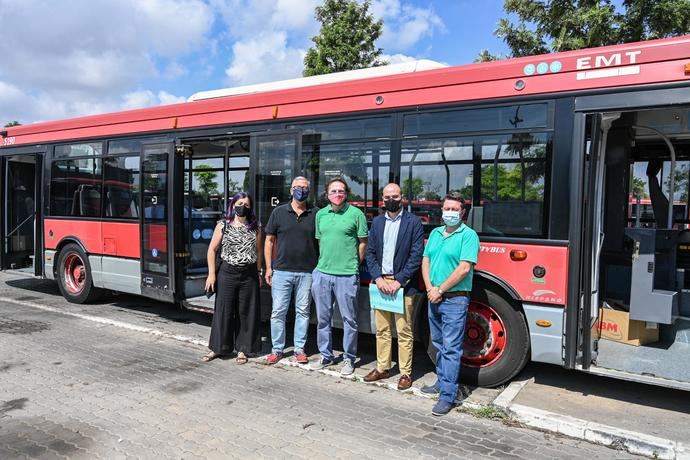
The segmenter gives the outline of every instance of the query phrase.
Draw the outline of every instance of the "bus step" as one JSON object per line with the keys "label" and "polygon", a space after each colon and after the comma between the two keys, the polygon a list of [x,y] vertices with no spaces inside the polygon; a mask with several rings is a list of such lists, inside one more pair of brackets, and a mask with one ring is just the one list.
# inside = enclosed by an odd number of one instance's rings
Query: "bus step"
{"label": "bus step", "polygon": [[193,310],[212,313],[214,310],[215,298],[215,294],[209,298],[206,297],[206,295],[185,299],[182,303],[184,307],[188,309]]}

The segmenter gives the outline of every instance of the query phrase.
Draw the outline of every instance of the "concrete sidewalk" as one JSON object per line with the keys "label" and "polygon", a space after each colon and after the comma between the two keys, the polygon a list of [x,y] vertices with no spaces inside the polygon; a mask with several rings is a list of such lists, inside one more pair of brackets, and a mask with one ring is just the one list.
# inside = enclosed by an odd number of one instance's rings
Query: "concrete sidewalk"
{"label": "concrete sidewalk", "polygon": [[554,432],[655,458],[690,459],[690,396],[687,392],[623,381],[564,369],[554,366],[532,364],[493,402],[515,419],[528,426]]}

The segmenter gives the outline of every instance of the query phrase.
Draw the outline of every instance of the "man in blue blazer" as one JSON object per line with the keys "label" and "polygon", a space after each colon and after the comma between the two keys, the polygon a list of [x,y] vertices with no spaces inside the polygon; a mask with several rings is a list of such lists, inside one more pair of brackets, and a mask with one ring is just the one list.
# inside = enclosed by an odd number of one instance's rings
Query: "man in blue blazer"
{"label": "man in blue blazer", "polygon": [[391,364],[392,323],[394,319],[398,337],[398,347],[400,378],[398,382],[398,390],[408,390],[412,384],[411,374],[413,347],[412,321],[413,315],[413,297],[419,285],[418,272],[422,262],[424,235],[421,220],[413,214],[402,209],[402,193],[398,184],[390,183],[383,188],[384,214],[376,217],[371,226],[367,247],[366,260],[369,272],[382,294],[393,295],[400,289],[404,289],[405,299],[403,315],[375,309],[377,355],[377,367],[364,377],[365,382],[372,382],[389,377]]}

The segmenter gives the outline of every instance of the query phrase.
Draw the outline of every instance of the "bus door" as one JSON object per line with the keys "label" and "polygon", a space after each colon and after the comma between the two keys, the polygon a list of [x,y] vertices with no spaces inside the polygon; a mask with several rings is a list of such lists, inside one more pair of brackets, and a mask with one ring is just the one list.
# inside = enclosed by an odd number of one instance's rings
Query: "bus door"
{"label": "bus door", "polygon": [[264,228],[272,211],[278,206],[289,202],[291,198],[290,187],[294,177],[302,175],[300,164],[301,140],[301,131],[282,131],[278,133],[256,133],[251,136],[251,151],[255,196],[254,206],[258,218]]}
{"label": "bus door", "polygon": [[173,143],[154,143],[143,145],[141,155],[141,207],[143,211],[141,215],[141,279],[142,295],[166,301],[174,301],[175,286],[174,282],[175,256],[173,235],[174,219],[173,205],[175,201],[173,182],[173,172],[175,161]]}
{"label": "bus door", "polygon": [[606,151],[607,137],[612,123],[620,117],[620,113],[603,114],[598,113],[588,115],[590,127],[587,149],[585,172],[582,247],[580,273],[580,297],[581,301],[580,330],[580,357],[582,369],[588,369],[596,356],[596,351],[593,344],[592,329],[599,315],[600,301],[600,274],[601,254],[604,243],[605,236],[604,229],[605,193]]}
{"label": "bus door", "polygon": [[33,275],[40,275],[42,267],[42,246],[39,228],[36,224],[40,209],[42,160],[43,155],[34,153],[2,157],[2,201],[3,205],[2,222],[2,240],[1,263],[2,269],[11,269],[21,271]]}

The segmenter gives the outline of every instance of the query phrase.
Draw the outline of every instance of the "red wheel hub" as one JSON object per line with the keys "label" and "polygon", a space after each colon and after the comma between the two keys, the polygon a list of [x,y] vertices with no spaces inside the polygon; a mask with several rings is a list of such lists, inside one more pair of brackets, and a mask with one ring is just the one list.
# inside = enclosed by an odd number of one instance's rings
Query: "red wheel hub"
{"label": "red wheel hub", "polygon": [[65,259],[63,263],[63,269],[65,286],[68,291],[73,294],[79,294],[84,289],[86,281],[86,273],[84,261],[82,259],[77,253],[70,253]]}
{"label": "red wheel hub", "polygon": [[470,367],[488,367],[501,359],[506,343],[506,334],[505,327],[501,319],[494,309],[487,305],[472,300],[469,307],[464,340],[463,365]]}

